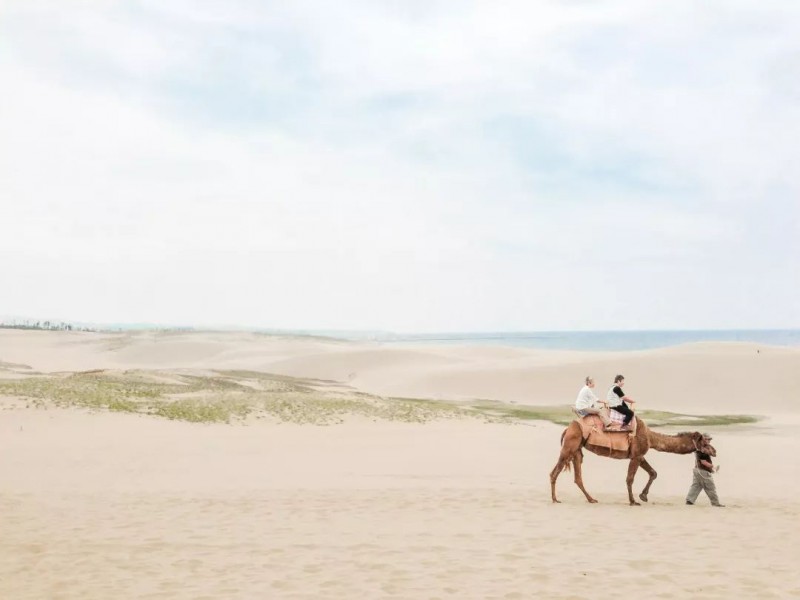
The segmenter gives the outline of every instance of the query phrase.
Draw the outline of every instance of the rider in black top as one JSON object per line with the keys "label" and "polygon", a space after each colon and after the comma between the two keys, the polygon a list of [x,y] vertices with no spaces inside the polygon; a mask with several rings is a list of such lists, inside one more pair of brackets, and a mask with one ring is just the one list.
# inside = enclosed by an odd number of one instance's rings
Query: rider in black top
{"label": "rider in black top", "polygon": [[617,375],[614,381],[615,385],[608,392],[607,398],[610,408],[625,415],[623,426],[627,426],[634,417],[634,413],[626,402],[632,404],[636,402],[633,399],[625,395],[622,388],[625,382],[623,375]]}

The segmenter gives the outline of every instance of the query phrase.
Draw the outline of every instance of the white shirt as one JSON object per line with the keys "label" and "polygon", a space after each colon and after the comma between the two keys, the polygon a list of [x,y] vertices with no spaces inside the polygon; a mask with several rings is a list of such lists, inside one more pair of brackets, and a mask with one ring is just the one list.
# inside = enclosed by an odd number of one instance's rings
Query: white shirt
{"label": "white shirt", "polygon": [[626,403],[622,399],[622,397],[618,396],[614,391],[618,386],[618,384],[614,384],[609,390],[607,394],[607,401],[610,407],[621,405]]}
{"label": "white shirt", "polygon": [[575,402],[575,407],[579,410],[587,408],[592,408],[598,400],[598,398],[589,386],[585,385],[580,391]]}

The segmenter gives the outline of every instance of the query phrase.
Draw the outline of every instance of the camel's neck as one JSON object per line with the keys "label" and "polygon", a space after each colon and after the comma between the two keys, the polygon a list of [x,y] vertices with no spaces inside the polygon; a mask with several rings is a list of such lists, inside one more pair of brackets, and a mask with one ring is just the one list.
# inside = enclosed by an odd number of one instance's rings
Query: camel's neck
{"label": "camel's neck", "polygon": [[648,429],[648,435],[650,447],[657,451],[681,454],[688,454],[696,450],[693,440],[690,436],[681,434],[677,435],[666,435],[655,432]]}

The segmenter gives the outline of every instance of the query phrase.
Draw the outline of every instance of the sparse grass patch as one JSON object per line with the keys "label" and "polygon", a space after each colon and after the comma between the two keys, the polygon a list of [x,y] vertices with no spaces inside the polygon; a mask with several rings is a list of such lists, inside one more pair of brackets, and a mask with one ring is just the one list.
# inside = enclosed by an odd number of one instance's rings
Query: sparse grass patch
{"label": "sparse grass patch", "polygon": [[441,401],[378,397],[349,389],[343,385],[325,381],[305,380],[248,371],[219,371],[219,376],[210,376],[158,371],[107,371],[97,370],[66,375],[50,375],[20,379],[0,380],[0,396],[14,396],[24,398],[35,406],[79,407],[92,409],[153,415],[174,420],[230,423],[252,415],[271,418],[281,422],[308,424],[336,424],[353,415],[372,419],[411,422],[424,422],[449,418],[476,418],[475,412]]}
{"label": "sparse grass patch", "polygon": [[175,401],[150,405],[148,413],[173,420],[179,420],[198,423],[203,422],[214,422],[229,423],[235,418],[245,418],[250,411],[252,407],[243,402],[232,402],[222,397],[216,398],[203,398],[181,399]]}
{"label": "sparse grass patch", "polygon": [[484,400],[470,405],[472,410],[504,420],[520,420],[525,421],[536,420],[549,421],[557,424],[566,425],[573,420],[573,414],[569,406],[532,406],[509,404],[501,402]]}
{"label": "sparse grass patch", "polygon": [[761,418],[751,415],[690,415],[660,411],[646,411],[640,411],[640,415],[649,425],[660,426],[690,426],[695,428],[747,424],[752,424],[758,422]]}
{"label": "sparse grass patch", "polygon": [[[527,420],[542,420],[565,426],[575,418],[570,406],[522,406],[490,401],[483,401],[472,405],[475,410],[485,412],[508,419]],[[699,428],[711,426],[720,426],[757,423],[761,418],[751,415],[690,415],[665,411],[642,410],[636,413],[649,425],[658,426],[689,426]]]}
{"label": "sparse grass patch", "polygon": [[322,425],[340,423],[350,416],[357,416],[370,419],[422,423],[449,418],[475,418],[474,414],[455,405],[433,401],[415,400],[392,398],[382,398],[361,393],[348,396],[325,394],[317,391],[305,394],[293,394],[265,397],[262,407],[263,413],[282,422]]}
{"label": "sparse grass patch", "polygon": [[[99,371],[37,376],[15,379],[0,379],[0,396],[22,397],[35,407],[75,407],[153,415],[174,420],[229,423],[252,416],[269,418],[282,422],[322,425],[340,423],[350,416],[381,420],[421,423],[445,419],[477,418],[487,422],[514,422],[540,420],[566,425],[574,418],[569,406],[525,406],[485,400],[468,403],[458,403],[427,399],[394,397],[385,398],[350,389],[346,385],[328,381],[300,379],[251,371],[214,371],[212,376],[160,371]],[[640,411],[640,416],[651,425],[699,428],[703,427],[755,423],[759,417],[747,415],[689,415],[660,411]]]}

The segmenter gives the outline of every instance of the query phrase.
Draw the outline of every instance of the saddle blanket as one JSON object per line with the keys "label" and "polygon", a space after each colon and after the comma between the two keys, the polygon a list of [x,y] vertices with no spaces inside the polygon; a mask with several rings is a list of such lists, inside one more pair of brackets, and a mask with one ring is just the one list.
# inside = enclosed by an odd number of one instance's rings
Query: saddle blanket
{"label": "saddle blanket", "polygon": [[[604,431],[603,423],[599,416],[595,415],[586,415],[588,416],[575,418],[581,428],[583,436],[587,443],[597,446],[627,453],[630,447],[630,428],[626,428],[619,432],[608,432]],[[611,409],[610,414],[612,421],[621,423],[625,416]]]}
{"label": "saddle blanket", "polygon": [[[609,416],[612,422],[613,422],[621,427],[624,421],[625,415],[613,409],[609,409]],[[628,426],[628,428],[632,428],[632,421]]]}
{"label": "saddle blanket", "polygon": [[[623,431],[634,431],[634,423],[633,419],[627,426],[623,426],[625,415],[613,409],[609,409],[609,417],[615,427],[619,428]],[[577,415],[576,420],[580,420],[583,416],[573,407],[572,412]],[[602,421],[595,415],[588,415],[585,417],[595,416],[600,424],[599,429],[603,429]]]}

